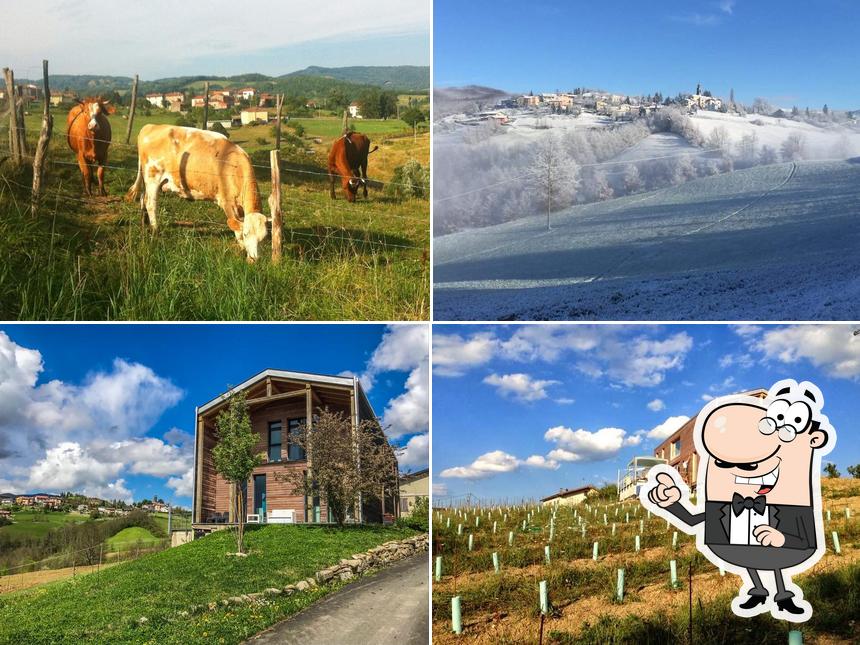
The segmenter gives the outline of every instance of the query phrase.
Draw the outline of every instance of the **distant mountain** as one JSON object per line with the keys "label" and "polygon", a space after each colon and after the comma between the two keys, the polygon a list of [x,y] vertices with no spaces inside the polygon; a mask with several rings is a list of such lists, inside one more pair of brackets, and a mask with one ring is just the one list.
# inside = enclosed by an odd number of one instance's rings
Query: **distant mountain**
{"label": "distant mountain", "polygon": [[481,86],[472,85],[463,87],[434,88],[434,118],[440,118],[457,113],[474,111],[476,107],[485,108],[492,107],[500,100],[512,97],[511,93],[499,89]]}
{"label": "distant mountain", "polygon": [[427,90],[430,86],[430,66],[357,66],[333,68],[311,66],[302,70],[283,75],[281,78],[300,76],[313,76],[331,78],[352,83],[364,84],[403,90]]}

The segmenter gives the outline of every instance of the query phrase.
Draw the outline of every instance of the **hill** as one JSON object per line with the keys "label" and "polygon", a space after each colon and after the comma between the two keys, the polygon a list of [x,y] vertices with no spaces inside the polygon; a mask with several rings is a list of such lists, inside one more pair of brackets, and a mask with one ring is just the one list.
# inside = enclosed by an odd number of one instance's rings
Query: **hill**
{"label": "hill", "polygon": [[[207,537],[93,574],[18,593],[0,596],[0,642],[37,643],[102,643],[135,642],[179,643],[240,642],[273,623],[300,610],[328,592],[331,587],[288,596],[275,596],[268,603],[214,608],[216,602],[237,595],[260,592],[269,587],[282,587],[299,581],[332,564],[387,541],[412,535],[409,530],[387,527],[272,526],[249,529],[247,536],[248,557],[228,557],[235,548],[235,538],[230,531],[219,531]],[[214,610],[203,613],[190,612],[191,606],[212,603]]]}
{"label": "hill", "polygon": [[301,70],[283,75],[278,78],[287,78],[301,76],[312,76],[330,78],[357,84],[371,85],[404,90],[426,91],[430,86],[430,66],[355,66],[334,68],[311,66]]}
{"label": "hill", "polygon": [[590,319],[715,320],[738,319],[787,320],[856,319],[860,300],[860,284],[854,279],[860,267],[856,252],[860,238],[855,222],[860,196],[860,159],[834,162],[799,162],[762,166],[690,181],[682,185],[574,207],[552,214],[552,230],[548,232],[545,214],[490,227],[435,238],[435,314],[441,319]]}
{"label": "hill", "polygon": [[509,98],[511,94],[502,90],[481,86],[471,85],[462,87],[450,87],[434,88],[434,119],[439,119],[452,114],[473,111],[477,105],[483,107],[491,107],[503,98]]}

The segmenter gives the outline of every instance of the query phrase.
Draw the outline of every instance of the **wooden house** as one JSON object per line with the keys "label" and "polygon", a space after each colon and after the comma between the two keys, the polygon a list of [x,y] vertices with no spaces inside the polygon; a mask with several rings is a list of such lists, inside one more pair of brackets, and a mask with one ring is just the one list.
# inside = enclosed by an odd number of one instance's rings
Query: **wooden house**
{"label": "wooden house", "polygon": [[400,511],[402,515],[410,515],[413,511],[417,502],[421,498],[429,499],[430,491],[430,484],[429,469],[424,469],[413,473],[404,474],[400,476],[399,488],[400,502]]}
{"label": "wooden house", "polygon": [[[236,522],[235,488],[215,471],[212,452],[217,442],[216,419],[234,393],[241,391],[245,393],[253,430],[259,438],[255,451],[266,455],[264,463],[256,468],[241,490],[244,506],[251,521],[290,523],[326,523],[330,520],[324,499],[296,490],[294,484],[278,476],[290,471],[307,477],[312,468],[302,447],[291,440],[309,418],[313,420],[320,410],[343,413],[350,421],[354,433],[362,421],[377,419],[358,378],[267,369],[198,408],[196,412],[192,527],[199,532],[210,531]],[[398,490],[384,490],[372,499],[362,497],[356,507],[348,512],[348,522],[376,523],[399,515]]]}

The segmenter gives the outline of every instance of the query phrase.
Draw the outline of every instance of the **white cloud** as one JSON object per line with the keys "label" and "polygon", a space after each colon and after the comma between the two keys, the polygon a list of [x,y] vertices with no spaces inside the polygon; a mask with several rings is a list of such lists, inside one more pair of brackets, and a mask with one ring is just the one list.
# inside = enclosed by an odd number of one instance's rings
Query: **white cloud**
{"label": "white cloud", "polygon": [[427,466],[429,462],[429,455],[430,443],[428,434],[422,434],[410,438],[406,445],[397,451],[398,464],[401,472],[423,468]]}
{"label": "white cloud", "polygon": [[[109,370],[90,373],[80,385],[54,380],[40,384],[38,380],[45,367],[40,352],[20,346],[0,331],[0,466],[8,487],[15,490],[78,491],[97,496],[101,490],[113,497],[125,499],[132,496],[120,474],[127,472],[162,476],[188,467],[185,449],[145,436],[165,411],[180,401],[185,394],[169,380],[159,376],[150,367],[116,358]],[[181,431],[174,429],[166,434],[176,438]]]}
{"label": "white cloud", "polygon": [[173,489],[177,497],[191,497],[193,492],[193,468],[189,468],[181,477],[170,477],[167,482],[167,486]]}
{"label": "white cloud", "polygon": [[490,477],[499,474],[513,472],[524,466],[547,469],[557,469],[559,465],[557,461],[534,454],[525,460],[521,460],[513,455],[500,450],[496,450],[481,455],[468,466],[459,466],[446,469],[441,472],[439,476],[450,478],[479,479]]}
{"label": "white cloud", "polygon": [[573,430],[562,425],[548,429],[544,435],[545,440],[559,446],[548,453],[548,457],[557,461],[578,462],[587,462],[605,460],[613,457],[624,447],[637,445],[642,441],[639,434],[630,435],[623,429],[610,427],[602,428],[593,432],[582,429]]}
{"label": "white cloud", "polygon": [[847,379],[857,379],[860,375],[860,337],[852,334],[857,325],[830,325],[817,324],[766,328],[758,327],[744,335],[751,350],[761,353],[767,360],[774,360],[787,364],[795,364],[806,361],[833,377]]}
{"label": "white cloud", "polygon": [[435,498],[435,496],[448,496],[448,488],[446,484],[442,483],[432,483],[432,494]]}
{"label": "white cloud", "polygon": [[575,403],[575,399],[571,398],[562,397],[560,398],[554,399],[554,400],[557,404],[564,405],[570,405]]}
{"label": "white cloud", "polygon": [[472,367],[484,364],[491,360],[499,345],[498,341],[490,332],[482,332],[466,338],[456,334],[435,333],[433,339],[433,364],[434,374],[442,376],[459,376]]}
{"label": "white cloud", "polygon": [[680,415],[668,417],[665,421],[651,429],[651,430],[647,432],[647,438],[663,440],[667,438],[680,428],[685,423],[690,419],[686,416]]}
{"label": "white cloud", "polygon": [[647,408],[652,411],[657,412],[665,409],[665,403],[660,399],[658,398],[651,401],[647,404]]}
{"label": "white cloud", "polygon": [[724,355],[720,358],[719,363],[720,367],[727,368],[736,366],[742,369],[747,369],[751,367],[756,363],[754,359],[749,353],[732,353]]}
{"label": "white cloud", "polygon": [[547,398],[546,387],[560,383],[559,381],[534,379],[526,373],[519,373],[500,375],[494,373],[482,379],[484,383],[496,387],[498,393],[503,396],[510,396],[522,402],[531,402]]}
{"label": "white cloud", "polygon": [[733,14],[734,5],[736,4],[736,0],[720,0],[718,4],[719,9],[723,12],[730,15]]}
{"label": "white cloud", "polygon": [[563,360],[569,361],[581,372],[593,378],[606,378],[613,383],[628,386],[654,386],[662,383],[668,371],[680,369],[693,344],[692,338],[684,331],[667,335],[661,328],[616,326],[610,325],[526,325],[518,327],[505,341],[490,332],[480,332],[468,337],[437,333],[434,337],[434,373],[444,376],[460,376],[473,367],[485,364],[494,358],[527,363],[538,361],[553,363]]}

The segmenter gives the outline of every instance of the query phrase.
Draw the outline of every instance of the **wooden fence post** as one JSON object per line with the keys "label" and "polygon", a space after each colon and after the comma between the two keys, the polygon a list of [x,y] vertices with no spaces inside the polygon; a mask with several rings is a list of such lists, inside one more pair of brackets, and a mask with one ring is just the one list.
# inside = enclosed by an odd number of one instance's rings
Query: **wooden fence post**
{"label": "wooden fence post", "polygon": [[348,114],[348,109],[345,109],[343,114],[342,133],[342,134],[346,135],[349,130],[348,118],[349,112]]}
{"label": "wooden fence post", "polygon": [[36,148],[33,166],[33,175],[31,199],[31,214],[34,218],[38,212],[42,183],[44,176],[44,167],[53,126],[53,119],[50,113],[50,95],[48,69],[48,61],[43,59],[43,79],[44,101],[43,116],[39,140]]}
{"label": "wooden fence post", "polygon": [[271,234],[272,238],[272,263],[275,264],[279,263],[282,257],[282,215],[281,208],[280,157],[279,149],[270,151],[271,181],[272,185],[269,200],[270,211],[272,216]]}
{"label": "wooden fence post", "polygon": [[136,108],[138,85],[138,75],[136,74],[133,81],[131,96],[131,101],[126,135],[125,138],[125,144],[129,144],[133,126],[133,124]]}
{"label": "wooden fence post", "polygon": [[19,152],[19,158],[22,162],[27,153],[26,136],[26,131],[24,117],[24,109],[23,86],[18,85],[16,89],[16,99],[15,104],[17,112],[16,121],[17,119],[18,131],[17,137]]}
{"label": "wooden fence post", "polygon": [[276,124],[276,142],[275,149],[280,151],[281,143],[282,112],[284,98],[284,94],[278,94],[276,97],[276,107],[277,111]]}
{"label": "wooden fence post", "polygon": [[8,68],[3,69],[6,88],[6,94],[10,117],[9,132],[9,146],[13,163],[19,163],[20,159],[18,139],[18,128],[17,119],[18,115],[16,107],[16,94],[14,82],[14,71]]}
{"label": "wooden fence post", "polygon": [[209,90],[209,83],[207,80],[204,85],[204,97],[203,116],[203,120],[202,129],[207,131],[208,127],[207,123],[208,121],[208,112]]}

